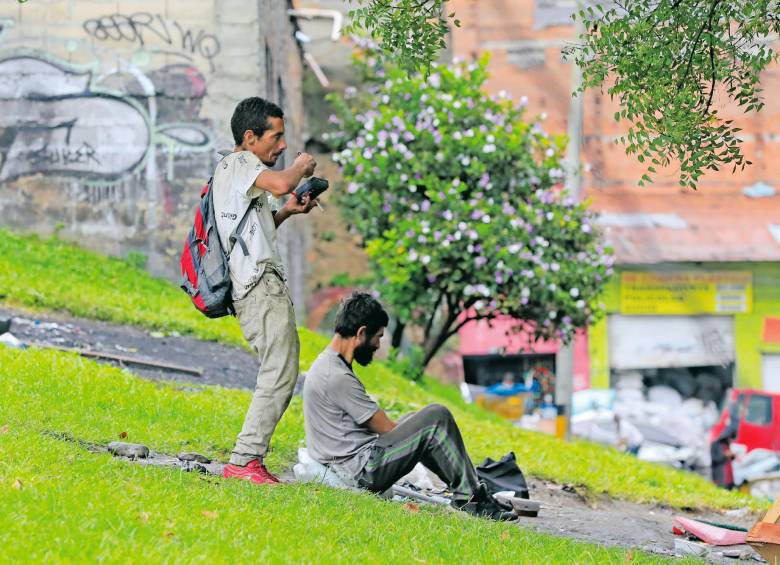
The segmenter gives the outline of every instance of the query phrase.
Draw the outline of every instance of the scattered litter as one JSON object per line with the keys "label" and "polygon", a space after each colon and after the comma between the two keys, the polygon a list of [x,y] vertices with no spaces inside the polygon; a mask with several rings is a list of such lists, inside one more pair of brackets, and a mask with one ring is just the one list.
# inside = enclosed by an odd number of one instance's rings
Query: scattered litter
{"label": "scattered litter", "polygon": [[0,344],[4,345],[11,348],[18,349],[25,349],[25,345],[17,338],[9,332],[4,332],[0,337]]}
{"label": "scattered litter", "polygon": [[436,475],[420,463],[417,463],[413,469],[406,475],[396,482],[402,485],[406,484],[422,491],[426,491],[430,493],[439,494],[445,492],[447,488],[446,484]]}
{"label": "scattered litter", "polygon": [[136,353],[138,352],[138,348],[132,347],[125,347],[121,345],[117,344],[113,345],[117,350],[128,353]]}
{"label": "scattered litter", "polygon": [[9,318],[10,319],[0,319],[0,335],[10,331],[12,322],[13,321]]}
{"label": "scattered litter", "polygon": [[747,508],[740,508],[738,509],[733,509],[724,511],[723,514],[728,517],[736,518],[740,518],[748,516],[750,514],[750,510]]}
{"label": "scattered litter", "polygon": [[116,456],[127,457],[133,459],[143,459],[148,457],[150,452],[148,447],[144,446],[146,445],[114,441],[108,444],[107,448],[109,452]]}
{"label": "scattered litter", "polygon": [[399,501],[409,498],[432,504],[450,506],[451,500],[450,498],[438,495],[430,495],[416,490],[410,487],[397,484],[391,486],[391,491],[393,496],[393,500]]}
{"label": "scattered litter", "polygon": [[167,336],[162,332],[156,331],[151,331],[153,332],[149,332],[150,337],[157,338],[163,338]]}
{"label": "scattered litter", "polygon": [[709,551],[705,544],[695,542],[679,538],[674,539],[674,547],[676,552],[684,555],[703,556]]}
{"label": "scattered litter", "polygon": [[740,545],[746,543],[747,531],[742,528],[733,526],[723,527],[706,523],[696,520],[680,517],[675,517],[673,523],[673,530],[680,530],[708,544],[720,546]]}
{"label": "scattered litter", "polygon": [[470,404],[474,402],[472,394],[468,384],[462,381],[460,385],[460,390],[462,397],[465,402]]}
{"label": "scattered litter", "polygon": [[343,478],[339,476],[330,468],[326,467],[311,457],[306,448],[298,448],[298,462],[294,465],[293,470],[296,480],[300,482],[311,483],[311,482],[320,483],[337,488],[349,488],[353,486],[347,483]]}
{"label": "scattered litter", "polygon": [[752,549],[748,548],[749,549],[727,549],[722,551],[722,555],[725,557],[735,559],[742,561],[753,560],[762,560],[758,554]]}
{"label": "scattered litter", "polygon": [[755,480],[760,478],[764,478],[768,475],[780,471],[780,460],[777,453],[767,449],[761,448],[757,448],[733,460],[734,483],[738,485]]}
{"label": "scattered litter", "polygon": [[182,461],[192,461],[204,464],[209,464],[212,460],[205,456],[198,453],[192,452],[184,452],[186,453],[181,453],[176,457]]}

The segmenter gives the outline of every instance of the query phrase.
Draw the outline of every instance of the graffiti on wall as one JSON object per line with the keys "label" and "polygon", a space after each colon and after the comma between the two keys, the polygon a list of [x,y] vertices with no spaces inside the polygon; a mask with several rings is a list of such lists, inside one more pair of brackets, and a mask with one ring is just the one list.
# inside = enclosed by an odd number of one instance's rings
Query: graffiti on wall
{"label": "graffiti on wall", "polygon": [[149,258],[149,266],[158,273],[168,273],[168,258],[178,250],[181,229],[191,220],[191,203],[213,167],[214,124],[203,110],[208,97],[207,77],[211,77],[220,45],[216,37],[192,25],[186,26],[168,18],[137,13],[125,17],[117,15],[75,21],[52,27],[31,20],[20,22],[0,18],[0,209],[0,224],[45,232],[62,223],[65,236],[85,238],[89,245],[110,253],[141,249]]}
{"label": "graffiti on wall", "polygon": [[158,52],[183,58],[191,62],[196,55],[208,61],[211,72],[215,70],[214,59],[220,51],[221,47],[217,37],[202,30],[193,30],[185,27],[175,20],[167,20],[160,15],[147,12],[136,12],[131,14],[109,14],[84,21],[83,28],[88,35],[99,41],[123,41],[133,43],[143,48],[156,47]]}
{"label": "graffiti on wall", "polygon": [[92,91],[90,87],[91,73],[78,73],[34,57],[15,57],[0,61],[0,150],[3,156],[0,180],[5,181],[36,173],[49,173],[69,175],[87,175],[92,178],[116,178],[136,168],[143,160],[148,149],[151,135],[148,122],[140,109],[130,101],[115,95]]}
{"label": "graffiti on wall", "polygon": [[179,150],[206,150],[212,143],[207,121],[197,118],[206,92],[204,78],[196,68],[182,64],[165,66],[146,75],[137,70],[116,69],[97,77],[90,71],[83,71],[37,56],[23,55],[0,59],[0,182],[34,174],[74,176],[94,181],[114,180],[136,171],[144,165],[156,145],[167,147],[171,156]]}

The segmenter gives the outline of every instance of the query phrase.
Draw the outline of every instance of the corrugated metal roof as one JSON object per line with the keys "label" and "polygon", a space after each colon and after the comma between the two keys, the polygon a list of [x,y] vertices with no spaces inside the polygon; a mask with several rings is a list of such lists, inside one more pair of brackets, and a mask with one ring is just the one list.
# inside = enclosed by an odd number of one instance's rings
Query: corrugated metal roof
{"label": "corrugated metal roof", "polygon": [[709,191],[705,188],[695,192],[651,187],[647,188],[592,189],[586,192],[595,210],[601,213],[600,223],[609,245],[614,248],[617,264],[641,264],[667,262],[703,262],[780,261],[780,195],[750,198],[741,189]]}

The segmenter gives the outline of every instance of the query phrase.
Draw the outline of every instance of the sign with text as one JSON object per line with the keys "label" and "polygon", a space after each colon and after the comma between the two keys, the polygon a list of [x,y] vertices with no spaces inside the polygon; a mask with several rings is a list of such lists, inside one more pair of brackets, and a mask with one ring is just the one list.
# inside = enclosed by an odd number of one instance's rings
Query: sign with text
{"label": "sign with text", "polygon": [[752,311],[753,292],[752,285],[752,273],[739,271],[721,271],[717,272],[623,272],[621,276],[620,299],[620,309],[622,314],[671,315],[723,314],[748,313]]}

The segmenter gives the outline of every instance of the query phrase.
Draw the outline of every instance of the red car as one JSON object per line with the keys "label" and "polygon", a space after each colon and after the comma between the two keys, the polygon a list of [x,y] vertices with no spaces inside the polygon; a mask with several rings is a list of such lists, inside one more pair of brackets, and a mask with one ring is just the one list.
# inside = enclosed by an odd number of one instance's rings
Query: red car
{"label": "red car", "polygon": [[760,390],[748,389],[732,389],[728,399],[721,413],[719,421],[714,425],[710,432],[710,443],[716,441],[723,433],[730,420],[731,412],[738,407],[739,419],[732,426],[736,427],[736,436],[731,442],[746,446],[746,452],[759,448],[780,451],[780,393],[774,393]]}

